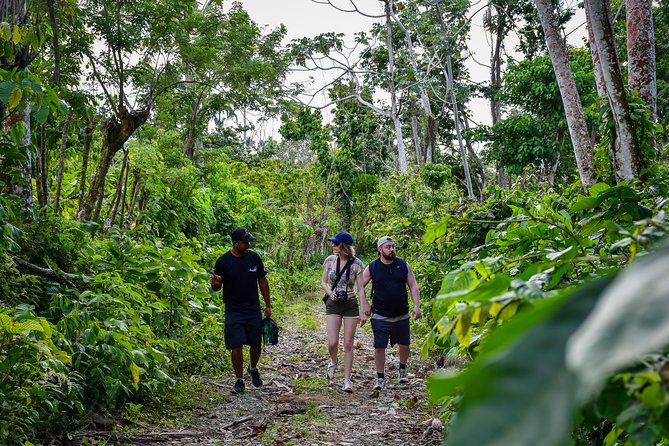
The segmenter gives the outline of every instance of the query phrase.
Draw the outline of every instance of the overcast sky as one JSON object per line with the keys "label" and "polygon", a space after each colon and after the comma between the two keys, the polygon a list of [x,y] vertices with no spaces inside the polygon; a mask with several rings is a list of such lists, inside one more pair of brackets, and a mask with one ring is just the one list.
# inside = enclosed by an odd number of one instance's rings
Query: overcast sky
{"label": "overcast sky", "polygon": [[[356,13],[341,12],[329,5],[316,3],[312,0],[240,0],[245,9],[256,23],[272,29],[283,23],[287,29],[287,43],[293,39],[301,37],[310,37],[327,32],[343,32],[352,39],[354,33],[370,30],[373,22],[383,20],[366,17]],[[474,82],[483,82],[489,80],[489,70],[485,65],[489,64],[490,48],[487,36],[481,26],[483,10],[473,14],[485,4],[482,0],[472,6],[470,16],[473,15],[468,45],[475,56],[466,62],[470,75],[470,80]],[[490,120],[489,106],[486,100],[477,99],[468,104],[473,113],[474,120],[480,123],[489,124]],[[383,15],[382,2],[378,0],[353,0],[362,12],[372,15]],[[578,15],[567,28],[570,33],[570,41],[575,44],[580,44],[586,28],[581,26],[582,16]],[[351,0],[331,0],[334,4],[344,9],[351,9]],[[316,78],[315,82],[326,82],[326,73],[320,73],[321,79]],[[508,51],[513,49],[515,43],[509,41],[506,45]],[[328,113],[324,110],[324,117],[328,119]],[[271,133],[275,133],[275,129],[266,129]]]}

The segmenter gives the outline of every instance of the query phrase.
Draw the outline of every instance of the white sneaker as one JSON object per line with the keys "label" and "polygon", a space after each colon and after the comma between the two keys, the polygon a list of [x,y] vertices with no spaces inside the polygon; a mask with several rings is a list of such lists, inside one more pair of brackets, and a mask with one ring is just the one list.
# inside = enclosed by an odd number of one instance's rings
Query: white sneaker
{"label": "white sneaker", "polygon": [[398,369],[398,382],[401,383],[406,383],[410,380],[408,378],[406,369]]}
{"label": "white sneaker", "polygon": [[337,363],[333,362],[334,361],[329,361],[326,368],[326,378],[328,379],[332,379],[334,378],[335,370]]}
{"label": "white sneaker", "polygon": [[352,381],[349,379],[344,379],[342,390],[349,393],[352,393]]}
{"label": "white sneaker", "polygon": [[385,386],[385,379],[383,378],[376,378],[374,382],[373,389],[374,390],[382,390]]}

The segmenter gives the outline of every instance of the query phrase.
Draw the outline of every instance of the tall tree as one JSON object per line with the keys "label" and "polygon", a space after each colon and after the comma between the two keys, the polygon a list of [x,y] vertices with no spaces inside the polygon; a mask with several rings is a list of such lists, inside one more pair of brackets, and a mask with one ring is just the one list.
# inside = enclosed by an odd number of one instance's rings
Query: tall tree
{"label": "tall tree", "polygon": [[595,184],[593,161],[593,147],[589,137],[579,93],[570,67],[564,40],[561,35],[557,15],[550,0],[535,0],[535,2],[546,41],[547,47],[556,76],[565,112],[568,127],[573,147],[581,181],[586,187]]}
{"label": "tall tree", "polygon": [[585,6],[588,10],[588,15],[599,59],[603,77],[605,82],[608,101],[615,126],[615,134],[610,148],[616,180],[621,181],[638,177],[642,164],[641,150],[636,137],[633,123],[629,111],[629,105],[616,50],[613,27],[608,5],[608,0],[585,0]]}
{"label": "tall tree", "polygon": [[631,90],[636,90],[655,116],[657,111],[657,91],[655,45],[655,37],[653,21],[652,0],[627,0],[626,7],[627,48],[628,60],[628,85]]}

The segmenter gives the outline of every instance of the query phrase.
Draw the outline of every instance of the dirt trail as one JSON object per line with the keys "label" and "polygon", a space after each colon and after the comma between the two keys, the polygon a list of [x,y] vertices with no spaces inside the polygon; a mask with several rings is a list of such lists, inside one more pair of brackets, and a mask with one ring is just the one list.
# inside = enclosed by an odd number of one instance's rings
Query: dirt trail
{"label": "dirt trail", "polygon": [[145,425],[125,431],[122,437],[115,440],[123,444],[152,445],[363,445],[386,445],[421,446],[441,444],[441,424],[436,417],[437,409],[428,405],[424,380],[431,368],[420,361],[417,344],[413,349],[409,365],[409,383],[401,384],[397,382],[397,348],[388,349],[386,372],[386,388],[381,391],[372,391],[374,375],[372,336],[368,323],[356,333],[352,395],[341,391],[342,369],[338,368],[334,381],[325,380],[324,373],[327,361],[324,311],[320,302],[314,302],[312,312],[318,321],[309,329],[299,328],[300,314],[289,314],[278,323],[281,327],[279,345],[266,348],[259,366],[265,385],[255,389],[246,375],[246,392],[241,395],[231,395],[232,377],[198,377],[205,385],[206,390],[219,397],[216,404],[209,410],[190,414],[189,424],[169,428]]}

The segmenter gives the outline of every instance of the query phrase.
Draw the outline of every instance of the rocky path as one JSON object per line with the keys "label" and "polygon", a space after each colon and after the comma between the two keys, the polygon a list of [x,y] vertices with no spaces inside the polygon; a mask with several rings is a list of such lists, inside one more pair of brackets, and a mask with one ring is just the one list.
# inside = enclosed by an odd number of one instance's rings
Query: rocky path
{"label": "rocky path", "polygon": [[281,329],[279,344],[266,349],[259,367],[265,385],[255,389],[246,375],[246,393],[239,395],[231,394],[232,377],[192,377],[215,404],[185,416],[182,412],[172,427],[140,425],[125,430],[113,443],[147,445],[371,445],[427,446],[441,444],[441,424],[437,417],[438,408],[429,405],[425,391],[425,379],[431,368],[420,362],[416,344],[409,363],[409,384],[397,383],[397,348],[388,349],[385,390],[373,391],[374,368],[371,330],[368,323],[356,333],[353,381],[354,389],[352,394],[341,391],[342,369],[338,369],[334,381],[325,380],[324,372],[327,360],[324,310],[315,297],[312,305],[290,310],[279,322]]}

